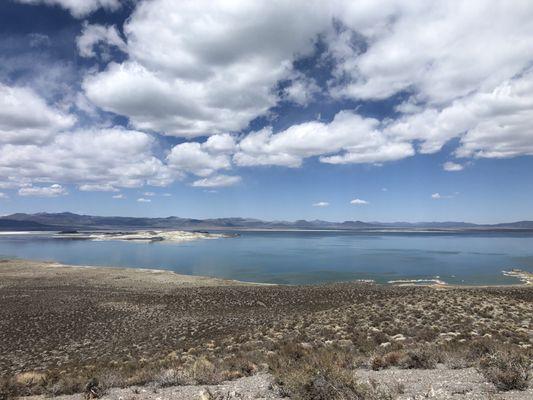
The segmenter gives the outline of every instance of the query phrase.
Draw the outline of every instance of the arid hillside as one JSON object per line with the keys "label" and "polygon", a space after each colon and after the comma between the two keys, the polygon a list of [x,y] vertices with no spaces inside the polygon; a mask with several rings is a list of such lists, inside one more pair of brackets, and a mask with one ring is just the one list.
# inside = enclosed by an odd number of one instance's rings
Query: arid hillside
{"label": "arid hillside", "polygon": [[[454,383],[453,374],[461,371],[474,389],[467,385],[464,393],[479,391],[485,395],[504,396],[516,389],[517,397],[493,397],[498,398],[526,398],[533,351],[533,288],[529,286],[484,288],[406,287],[353,283],[318,286],[284,286],[248,285],[233,281],[183,276],[161,271],[71,267],[23,261],[5,261],[0,264],[0,368],[2,396],[54,395],[84,392],[91,379],[98,394],[136,385],[150,385],[154,388],[215,384],[260,374],[271,379],[270,390],[278,396],[307,399],[409,398],[404,393],[414,393],[412,371],[434,371]],[[436,384],[429,374],[417,393],[427,391]]]}

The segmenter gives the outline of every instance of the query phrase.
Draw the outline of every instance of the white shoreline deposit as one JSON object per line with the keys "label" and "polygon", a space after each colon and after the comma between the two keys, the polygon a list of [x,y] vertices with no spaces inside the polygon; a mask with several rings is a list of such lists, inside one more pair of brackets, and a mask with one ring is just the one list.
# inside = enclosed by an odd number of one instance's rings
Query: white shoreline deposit
{"label": "white shoreline deposit", "polygon": [[512,270],[508,271],[502,271],[503,275],[513,277],[518,279],[523,283],[526,285],[533,285],[533,273],[521,270],[522,269],[513,268]]}
{"label": "white shoreline deposit", "polygon": [[55,237],[75,239],[82,239],[96,241],[131,241],[154,242],[159,241],[180,242],[184,242],[203,239],[213,239],[234,237],[234,235],[219,233],[180,231],[145,230],[147,231],[119,232],[102,232],[80,233],[61,233],[56,235]]}
{"label": "white shoreline deposit", "polygon": [[439,279],[439,277],[437,277],[433,279],[413,279],[391,280],[387,283],[392,284],[400,286],[423,285],[446,285],[448,284],[444,281]]}

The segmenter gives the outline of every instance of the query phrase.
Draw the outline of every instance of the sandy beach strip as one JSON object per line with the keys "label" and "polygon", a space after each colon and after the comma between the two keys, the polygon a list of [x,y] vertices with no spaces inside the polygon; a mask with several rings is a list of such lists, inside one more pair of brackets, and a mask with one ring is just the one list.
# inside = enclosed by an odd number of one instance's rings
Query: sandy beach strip
{"label": "sandy beach strip", "polygon": [[178,287],[189,287],[238,286],[263,285],[259,283],[251,283],[234,280],[194,275],[178,274],[169,270],[145,268],[129,268],[67,265],[55,262],[45,261],[34,261],[19,259],[5,259],[0,261],[0,277],[2,282],[16,280],[21,282],[38,280],[43,285],[92,285],[107,286],[117,288],[146,289],[155,289],[159,290],[172,289]]}

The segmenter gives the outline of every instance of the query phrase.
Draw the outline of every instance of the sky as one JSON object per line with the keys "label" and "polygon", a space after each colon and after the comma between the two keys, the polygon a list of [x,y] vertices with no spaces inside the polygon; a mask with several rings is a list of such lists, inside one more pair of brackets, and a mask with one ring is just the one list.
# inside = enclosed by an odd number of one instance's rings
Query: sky
{"label": "sky", "polygon": [[526,0],[486,0],[431,2],[420,0],[277,0],[273,1],[161,0],[7,0],[0,2],[0,213],[68,211],[93,215],[168,216],[203,218],[240,216],[276,220],[319,219],[334,221],[463,221],[491,223],[533,219],[533,2]]}

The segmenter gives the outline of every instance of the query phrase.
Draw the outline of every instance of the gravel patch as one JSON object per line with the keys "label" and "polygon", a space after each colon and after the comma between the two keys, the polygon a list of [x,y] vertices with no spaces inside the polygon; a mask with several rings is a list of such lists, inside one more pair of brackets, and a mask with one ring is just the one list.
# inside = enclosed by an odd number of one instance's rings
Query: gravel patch
{"label": "gravel patch", "polygon": [[526,400],[533,399],[533,389],[522,391],[497,392],[493,385],[485,381],[482,375],[473,368],[455,369],[438,368],[432,370],[406,369],[392,369],[376,371],[362,370],[356,372],[362,381],[375,381],[390,386],[400,384],[404,389],[404,393],[398,396],[397,400],[439,399],[446,400],[460,399],[481,400],[495,399],[516,400]]}

